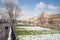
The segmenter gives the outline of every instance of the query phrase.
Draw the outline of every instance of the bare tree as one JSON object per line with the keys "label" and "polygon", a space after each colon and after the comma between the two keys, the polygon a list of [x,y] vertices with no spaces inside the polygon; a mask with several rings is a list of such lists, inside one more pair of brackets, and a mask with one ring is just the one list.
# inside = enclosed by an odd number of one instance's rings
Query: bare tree
{"label": "bare tree", "polygon": [[[5,8],[7,11],[7,15],[5,15],[9,17],[9,22],[11,26],[13,32],[14,32],[16,21],[17,17],[18,17],[21,10],[20,9],[16,3],[16,0],[2,0],[2,4],[3,8]],[[12,40],[13,40],[13,39],[12,38]]]}
{"label": "bare tree", "polygon": [[15,21],[17,18],[21,10],[19,9],[21,8],[17,8],[19,7],[15,4],[14,0],[4,0],[3,4],[5,8],[6,8],[8,12],[7,15],[9,15],[9,19],[10,19],[11,26],[14,26]]}

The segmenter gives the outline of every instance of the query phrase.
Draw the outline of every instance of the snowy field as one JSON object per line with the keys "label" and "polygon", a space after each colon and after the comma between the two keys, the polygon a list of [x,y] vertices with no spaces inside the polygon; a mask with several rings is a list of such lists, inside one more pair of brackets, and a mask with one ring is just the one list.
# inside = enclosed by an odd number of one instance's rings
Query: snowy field
{"label": "snowy field", "polygon": [[[18,36],[19,40],[60,40],[60,34],[42,34],[38,35],[22,35]],[[24,27],[20,26],[22,27],[17,27],[18,29],[16,30],[22,30],[19,28],[23,28],[25,30],[50,30],[52,29],[43,28],[38,26],[36,27],[29,27],[31,26],[27,27]]]}
{"label": "snowy field", "polygon": [[30,35],[18,36],[19,40],[60,40],[60,34],[49,34],[43,35],[44,34],[40,35]]}

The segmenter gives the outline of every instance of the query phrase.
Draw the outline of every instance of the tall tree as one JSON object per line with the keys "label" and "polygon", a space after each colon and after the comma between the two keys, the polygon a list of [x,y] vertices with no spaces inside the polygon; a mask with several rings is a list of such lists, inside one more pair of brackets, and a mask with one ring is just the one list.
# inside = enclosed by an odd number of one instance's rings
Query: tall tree
{"label": "tall tree", "polygon": [[[18,6],[18,0],[1,0],[1,4],[3,7],[4,8],[5,8],[7,12],[6,11],[7,15],[6,16],[10,17],[8,18],[9,20],[10,26],[11,24],[12,32],[14,32],[16,21],[17,17],[18,17],[21,10],[20,9]],[[12,33],[12,37],[13,35],[15,33]],[[13,38],[12,40],[14,40]]]}

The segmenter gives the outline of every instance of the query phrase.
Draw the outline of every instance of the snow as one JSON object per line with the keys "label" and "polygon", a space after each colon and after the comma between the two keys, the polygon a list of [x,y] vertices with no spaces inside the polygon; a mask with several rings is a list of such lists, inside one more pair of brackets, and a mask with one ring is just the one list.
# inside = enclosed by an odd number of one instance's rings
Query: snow
{"label": "snow", "polygon": [[[30,27],[26,26],[28,27],[22,26],[24,27],[20,26],[22,27],[18,27],[16,28],[22,28],[26,30],[50,30],[52,29],[43,28],[38,26],[36,27],[32,27],[28,26]],[[19,30],[21,29],[17,29]]]}
{"label": "snow", "polygon": [[[19,40],[60,40],[60,34],[43,34],[39,35],[22,35],[18,36]],[[22,27],[16,27],[18,28],[24,28],[24,30],[52,30],[50,29],[44,28],[37,26],[38,27],[33,27],[27,26],[29,27],[24,27],[20,26]],[[21,29],[17,29],[19,30]]]}
{"label": "snow", "polygon": [[28,35],[18,36],[19,40],[60,40],[60,34],[43,34],[39,35]]}
{"label": "snow", "polygon": [[11,26],[10,28],[8,40],[11,40],[11,34],[12,30],[11,32]]}

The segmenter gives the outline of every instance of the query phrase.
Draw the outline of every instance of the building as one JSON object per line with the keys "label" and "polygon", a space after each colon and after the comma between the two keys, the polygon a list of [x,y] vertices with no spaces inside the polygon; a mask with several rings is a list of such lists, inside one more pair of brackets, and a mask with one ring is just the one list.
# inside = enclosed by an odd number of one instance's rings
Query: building
{"label": "building", "polygon": [[51,15],[47,12],[42,12],[42,13],[39,19],[40,19],[40,26],[43,26],[47,28],[58,29],[56,30],[60,29],[60,14],[53,14]]}
{"label": "building", "polygon": [[40,18],[40,24],[45,26],[48,25],[49,15],[49,13],[47,12],[42,12]]}
{"label": "building", "polygon": [[60,26],[60,14],[52,14],[54,15],[50,15],[49,18],[49,24],[52,24],[56,26]]}

